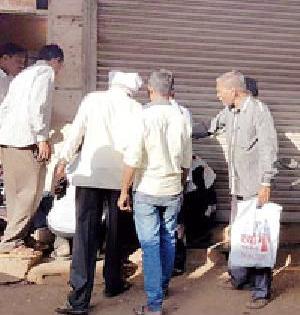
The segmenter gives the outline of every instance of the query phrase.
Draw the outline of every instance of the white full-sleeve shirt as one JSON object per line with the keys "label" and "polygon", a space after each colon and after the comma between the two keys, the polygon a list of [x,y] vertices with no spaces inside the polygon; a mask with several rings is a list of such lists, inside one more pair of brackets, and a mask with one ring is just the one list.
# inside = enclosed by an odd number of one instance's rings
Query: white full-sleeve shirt
{"label": "white full-sleeve shirt", "polygon": [[175,195],[182,192],[182,184],[181,180],[182,174],[182,168],[189,169],[192,161],[192,150],[190,134],[186,125],[186,120],[176,107],[167,102],[162,103],[150,103],[143,111],[142,119],[140,125],[140,130],[135,137],[131,139],[130,145],[126,151],[124,159],[125,164],[130,166],[136,168],[135,190],[149,195],[158,196]]}
{"label": "white full-sleeve shirt", "polygon": [[78,186],[91,187],[109,189],[120,189],[123,165],[123,155],[128,145],[130,139],[136,135],[136,122],[140,120],[140,116],[142,112],[142,106],[126,94],[124,90],[115,87],[105,91],[93,92],[87,95],[83,100],[79,108],[67,138],[62,147],[59,158],[71,162],[78,152],[77,160],[74,161],[72,173],[72,181],[73,185]]}
{"label": "white full-sleeve shirt", "polygon": [[23,147],[34,144],[48,139],[51,119],[52,107],[52,94],[54,86],[54,69],[44,61],[38,61],[32,66],[27,68],[17,75],[11,82],[7,93],[0,107],[0,145],[6,145],[16,147]]}

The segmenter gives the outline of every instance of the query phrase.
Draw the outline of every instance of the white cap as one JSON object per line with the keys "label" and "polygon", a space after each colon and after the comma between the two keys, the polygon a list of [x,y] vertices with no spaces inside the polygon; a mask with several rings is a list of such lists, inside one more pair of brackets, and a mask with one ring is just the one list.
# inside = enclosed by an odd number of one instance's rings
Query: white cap
{"label": "white cap", "polygon": [[126,90],[127,93],[132,94],[138,91],[142,85],[143,82],[142,79],[138,73],[127,73],[113,70],[109,72],[109,87],[112,88],[110,87],[116,86]]}

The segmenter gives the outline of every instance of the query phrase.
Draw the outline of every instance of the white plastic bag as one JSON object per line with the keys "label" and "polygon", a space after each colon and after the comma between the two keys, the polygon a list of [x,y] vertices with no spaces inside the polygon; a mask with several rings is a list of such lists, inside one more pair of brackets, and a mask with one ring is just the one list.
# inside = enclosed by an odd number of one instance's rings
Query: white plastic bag
{"label": "white plastic bag", "polygon": [[237,206],[237,214],[231,229],[231,242],[230,265],[236,267],[274,267],[276,261],[276,257],[279,240],[280,220],[280,216],[282,209],[280,205],[273,203],[267,203],[261,208],[257,208],[257,197],[246,201],[238,201]]}
{"label": "white plastic bag", "polygon": [[54,201],[53,207],[50,211],[47,218],[49,228],[55,233],[60,235],[73,236],[75,232],[76,219],[75,202],[75,191],[76,187],[71,185],[67,189],[66,194],[63,198]]}

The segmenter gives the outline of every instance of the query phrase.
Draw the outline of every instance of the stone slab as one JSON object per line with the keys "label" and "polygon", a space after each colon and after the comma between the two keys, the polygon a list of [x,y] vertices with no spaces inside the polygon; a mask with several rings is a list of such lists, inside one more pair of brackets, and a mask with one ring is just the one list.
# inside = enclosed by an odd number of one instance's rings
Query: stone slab
{"label": "stone slab", "polygon": [[[26,279],[30,282],[38,284],[45,284],[49,281],[49,278],[54,276],[59,277],[61,283],[66,284],[66,280],[69,276],[71,260],[65,260],[57,259],[52,261],[46,261],[38,265],[33,267],[28,273]],[[96,282],[102,282],[103,277],[102,275],[103,265],[103,261],[98,261],[96,267]]]}
{"label": "stone slab", "polygon": [[40,252],[35,252],[35,254],[31,256],[14,255],[10,254],[1,254],[0,257],[0,273],[15,277],[16,278],[21,279],[25,279],[27,274],[31,267],[32,267],[36,265],[41,261],[42,257],[42,253]]}

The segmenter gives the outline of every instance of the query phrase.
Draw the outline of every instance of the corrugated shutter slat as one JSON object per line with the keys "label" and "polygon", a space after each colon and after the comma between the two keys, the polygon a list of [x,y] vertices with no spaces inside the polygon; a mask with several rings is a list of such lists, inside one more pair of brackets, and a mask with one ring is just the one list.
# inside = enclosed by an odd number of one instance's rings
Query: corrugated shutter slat
{"label": "corrugated shutter slat", "polygon": [[[296,0],[252,0],[247,2],[238,0],[156,0],[152,1],[132,0],[98,0],[98,40],[97,55],[98,59],[97,84],[98,89],[107,88],[107,74],[110,69],[132,70],[140,72],[145,80],[154,69],[166,68],[176,72],[176,97],[180,104],[187,106],[192,111],[194,120],[201,120],[209,121],[222,107],[217,101],[215,93],[215,78],[222,73],[235,68],[258,80],[261,100],[268,104],[273,114],[279,138],[280,150],[280,157],[297,157],[300,161],[300,108],[298,104],[300,97],[300,31],[300,2]],[[194,149],[217,171],[218,215],[221,220],[227,219],[229,215],[229,204],[227,167],[223,150],[225,146],[223,138],[194,141]],[[272,199],[284,205],[284,221],[300,220],[300,187],[289,185],[300,176],[300,171],[292,171],[282,170],[276,178]],[[147,95],[145,89],[138,96],[141,101],[146,101]]]}

